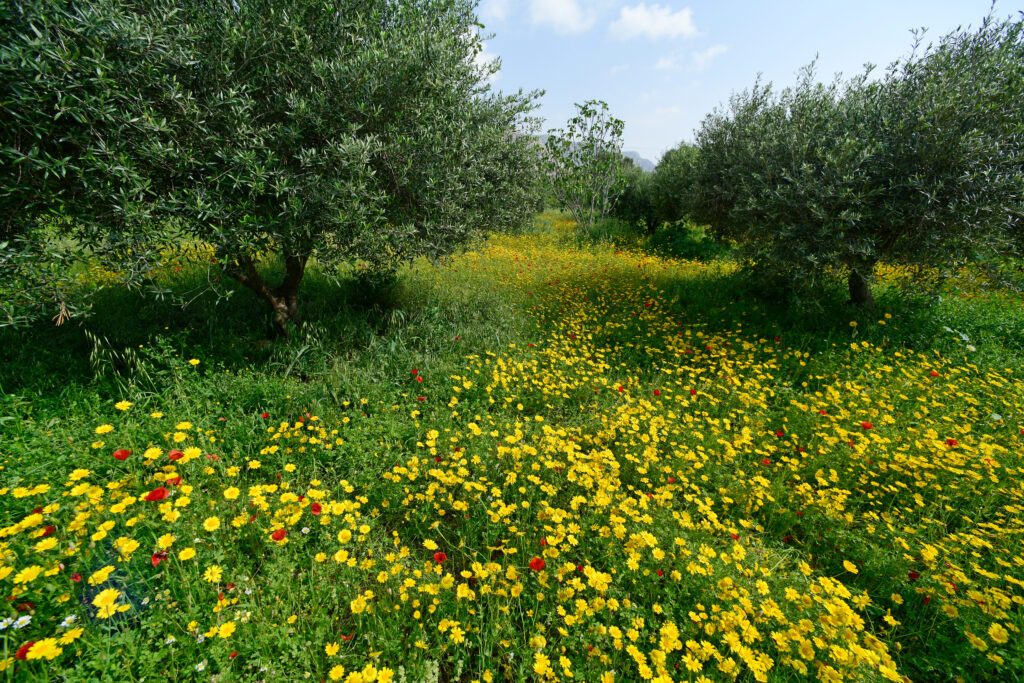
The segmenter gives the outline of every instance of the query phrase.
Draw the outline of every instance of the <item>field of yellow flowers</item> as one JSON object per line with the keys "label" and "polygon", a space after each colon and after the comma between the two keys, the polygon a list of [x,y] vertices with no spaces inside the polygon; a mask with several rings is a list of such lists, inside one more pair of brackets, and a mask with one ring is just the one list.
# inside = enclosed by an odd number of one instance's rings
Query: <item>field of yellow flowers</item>
{"label": "field of yellow flowers", "polygon": [[964,344],[911,349],[888,336],[902,321],[882,308],[860,322],[844,319],[832,342],[814,345],[738,315],[698,316],[693,282],[716,288],[735,272],[729,261],[676,261],[630,251],[576,245],[559,222],[547,230],[495,240],[439,269],[421,265],[406,274],[414,289],[490,295],[470,305],[483,317],[505,305],[520,321],[492,340],[444,329],[448,350],[434,357],[411,345],[387,359],[387,335],[359,362],[331,350],[325,373],[295,381],[292,366],[266,364],[281,382],[263,396],[253,373],[200,352],[165,353],[162,380],[104,383],[93,399],[47,403],[55,417],[39,416],[29,389],[8,396],[0,437],[0,677],[8,680],[523,681],[1009,681],[1024,678],[1024,381],[1020,367],[978,362]]}

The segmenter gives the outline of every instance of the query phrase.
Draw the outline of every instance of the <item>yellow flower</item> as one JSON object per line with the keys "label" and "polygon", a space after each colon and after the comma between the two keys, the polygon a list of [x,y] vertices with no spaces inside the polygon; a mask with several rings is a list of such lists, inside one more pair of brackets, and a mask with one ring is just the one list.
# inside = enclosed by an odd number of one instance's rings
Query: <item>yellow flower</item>
{"label": "yellow flower", "polygon": [[92,604],[99,609],[97,616],[102,619],[108,618],[112,616],[118,611],[120,606],[115,603],[120,596],[120,591],[113,589],[106,589],[102,591],[93,599]]}
{"label": "yellow flower", "polygon": [[859,573],[857,566],[852,562],[848,560],[843,560],[843,567],[849,572],[855,574]]}
{"label": "yellow flower", "polygon": [[328,657],[333,657],[338,653],[340,649],[340,645],[336,642],[332,642],[325,645],[325,651]]}
{"label": "yellow flower", "polygon": [[41,574],[43,570],[43,567],[37,565],[33,565],[23,569],[16,574],[13,580],[15,584],[22,584],[31,582]]}
{"label": "yellow flower", "polygon": [[195,549],[191,547],[188,547],[181,550],[178,554],[178,559],[182,561],[186,561],[191,559],[195,557],[196,553]]}
{"label": "yellow flower", "polygon": [[87,582],[91,585],[96,586],[106,581],[110,575],[116,568],[108,565],[95,572],[88,578]]}
{"label": "yellow flower", "polygon": [[194,367],[199,365],[201,360],[193,358],[188,361],[189,364]]}
{"label": "yellow flower", "polygon": [[218,630],[217,636],[223,639],[227,639],[235,632],[236,628],[236,624],[232,621],[228,621],[221,625]]}
{"label": "yellow flower", "polygon": [[53,660],[63,652],[62,648],[58,646],[56,639],[52,638],[46,638],[35,642],[27,653],[26,660],[42,659]]}
{"label": "yellow flower", "polygon": [[175,539],[175,535],[169,534],[165,534],[158,538],[157,544],[160,549],[165,550],[171,547]]}
{"label": "yellow flower", "polygon": [[1008,632],[1000,623],[992,623],[988,630],[988,634],[992,641],[998,644],[1004,644],[1008,642]]}
{"label": "yellow flower", "polygon": [[155,411],[150,413],[150,417],[153,419],[158,419],[162,418],[164,414],[159,411]]}
{"label": "yellow flower", "polygon": [[101,435],[109,433],[114,431],[114,427],[109,424],[103,424],[95,428],[95,432],[97,435]]}
{"label": "yellow flower", "polygon": [[85,629],[80,627],[71,629],[65,632],[59,640],[60,644],[66,645],[71,643],[83,635]]}
{"label": "yellow flower", "polygon": [[329,671],[329,676],[330,680],[335,681],[341,680],[345,673],[345,668],[341,665],[336,665]]}
{"label": "yellow flower", "polygon": [[392,669],[385,667],[380,670],[377,675],[377,683],[393,683],[395,673]]}
{"label": "yellow flower", "polygon": [[533,667],[533,671],[538,675],[543,676],[550,672],[550,661],[548,657],[538,651],[534,656]]}
{"label": "yellow flower", "polygon": [[211,516],[204,521],[203,524],[204,529],[209,532],[212,532],[216,530],[220,527],[220,519],[216,516]]}
{"label": "yellow flower", "polygon": [[222,577],[222,570],[220,566],[216,565],[210,565],[205,571],[203,575],[204,580],[210,583],[219,583]]}
{"label": "yellow flower", "polygon": [[223,491],[223,497],[228,500],[234,500],[238,498],[240,491],[237,487],[230,487]]}
{"label": "yellow flower", "polygon": [[126,411],[130,409],[134,405],[131,401],[123,400],[115,403],[115,409],[122,411]]}

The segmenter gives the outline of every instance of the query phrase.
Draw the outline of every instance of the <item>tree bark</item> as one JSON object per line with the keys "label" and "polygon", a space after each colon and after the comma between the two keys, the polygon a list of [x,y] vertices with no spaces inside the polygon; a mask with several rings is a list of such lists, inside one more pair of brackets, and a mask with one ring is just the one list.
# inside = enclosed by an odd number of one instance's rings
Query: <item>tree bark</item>
{"label": "tree bark", "polygon": [[298,292],[308,260],[308,254],[285,253],[284,257],[285,273],[281,283],[276,287],[270,287],[257,269],[251,256],[247,254],[240,257],[227,268],[227,273],[252,291],[270,306],[276,332],[286,338],[290,336],[290,324],[297,324],[300,320],[298,312]]}
{"label": "tree bark", "polygon": [[859,267],[851,266],[848,275],[848,283],[850,299],[851,303],[863,307],[870,308],[874,306],[874,299],[870,287],[870,283],[868,279]]}

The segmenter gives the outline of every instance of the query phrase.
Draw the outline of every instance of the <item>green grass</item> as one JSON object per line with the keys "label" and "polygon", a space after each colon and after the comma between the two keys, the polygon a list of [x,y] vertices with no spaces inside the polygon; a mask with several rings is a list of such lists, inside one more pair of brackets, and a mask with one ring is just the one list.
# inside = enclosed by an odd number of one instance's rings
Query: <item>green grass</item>
{"label": "green grass", "polygon": [[[431,502],[423,479],[387,479],[434,448],[446,467],[456,443],[481,460],[451,466],[453,476],[494,484],[512,470],[554,488],[526,487],[515,523],[532,534],[562,534],[562,527],[531,515],[546,503],[568,509],[572,492],[594,492],[560,478],[560,471],[609,456],[618,462],[616,504],[624,510],[666,492],[668,497],[631,531],[651,530],[666,549],[677,539],[731,553],[730,530],[740,531],[748,554],[772,566],[771,595],[830,576],[872,596],[863,631],[883,638],[903,672],[918,680],[943,680],[984,670],[1017,681],[1024,661],[1014,633],[1001,670],[965,644],[962,623],[937,617],[939,599],[921,615],[889,599],[893,591],[917,601],[916,586],[903,586],[908,567],[922,567],[918,546],[908,561],[894,545],[897,537],[940,545],[954,559],[955,531],[1004,517],[1020,455],[1006,454],[1001,483],[959,493],[956,478],[921,479],[900,469],[903,458],[942,455],[921,445],[927,427],[945,430],[976,451],[1019,444],[1013,425],[1024,421],[1017,398],[1024,351],[1024,310],[1019,292],[953,281],[932,304],[887,280],[879,283],[875,311],[851,308],[837,282],[814,307],[774,304],[697,234],[661,239],[657,252],[710,257],[702,263],[644,256],[621,226],[605,225],[581,236],[559,214],[543,214],[532,231],[436,267],[421,262],[405,270],[385,303],[364,302],[352,287],[311,271],[302,288],[304,325],[289,339],[269,340],[269,317],[250,293],[219,282],[220,297],[202,290],[208,274],[198,266],[166,274],[171,295],[160,301],[113,288],[101,290],[89,319],[0,333],[0,516],[19,520],[30,503],[10,491],[46,482],[59,492],[72,469],[89,466],[103,480],[149,481],[135,463],[148,444],[169,448],[174,422],[191,421],[186,441],[220,457],[205,475],[189,469],[200,511],[189,508],[188,534],[216,507],[228,462],[243,467],[238,484],[257,485],[287,461],[295,466],[296,488],[318,478],[341,501],[345,481],[364,497],[362,518],[374,528],[364,543],[377,559],[389,552],[393,534],[422,554],[424,541],[438,540],[458,570],[495,558],[528,574],[528,555],[547,553],[530,538],[485,522],[490,498],[453,484],[447,502]],[[467,628],[467,646],[456,647],[443,632],[421,655],[404,626],[411,618],[353,614],[349,604],[361,589],[385,590],[355,570],[330,575],[309,558],[314,549],[338,549],[315,530],[305,541],[289,522],[289,547],[275,548],[246,526],[228,544],[207,544],[202,562],[152,576],[146,544],[115,582],[133,608],[110,623],[99,620],[62,676],[72,681],[191,677],[201,660],[229,680],[269,676],[322,679],[339,660],[355,671],[371,660],[392,667],[406,657],[410,675],[469,681],[489,670],[496,680],[527,680],[537,652],[570,656],[581,680],[596,680],[603,668],[586,646],[602,642],[622,672],[619,680],[634,680],[607,635],[591,629],[646,618],[643,651],[657,641],[655,602],[683,628],[695,603],[733,605],[714,584],[725,575],[756,596],[753,580],[719,562],[705,582],[687,575],[674,588],[659,588],[647,558],[635,579],[597,533],[578,531],[589,562],[616,575],[615,595],[635,600],[639,607],[561,636],[558,617],[545,606],[480,598],[477,613],[455,598],[444,598],[442,613]],[[877,424],[867,436],[893,466],[877,486],[914,486],[972,518],[966,522],[937,503],[920,513],[894,495],[890,511],[911,534],[889,529],[885,549],[865,525],[878,524],[879,497],[855,483],[864,475],[862,455],[829,440],[866,417]],[[209,627],[211,590],[199,576],[210,561],[257,591],[251,599],[228,611],[244,630],[244,639],[196,643],[190,620]],[[315,416],[344,441],[331,450],[298,444],[305,426],[273,442],[266,428]],[[109,541],[90,544],[88,571],[117,561]],[[929,366],[940,367],[949,395],[931,395],[921,379]],[[816,411],[802,410],[839,387],[825,430]],[[992,619],[961,606],[965,624],[983,636]],[[739,455],[724,455],[714,439],[736,440],[740,427],[751,429],[750,443],[733,442]],[[339,659],[325,657],[323,645],[357,630]],[[41,680],[59,675],[37,664],[6,675]],[[124,471],[107,453],[119,444],[135,450]],[[117,427],[101,448],[89,448],[103,422]],[[680,510],[702,520],[713,508],[719,521],[677,525]],[[1024,626],[1019,607],[994,620],[1013,628]],[[762,483],[757,464],[763,456],[781,468]],[[471,508],[464,520],[445,509],[462,497]],[[167,588],[166,612],[142,603]],[[799,678],[776,651],[775,675]],[[539,448],[548,465],[517,452],[523,445]],[[271,442],[292,448],[285,458],[264,452]],[[839,470],[840,481],[820,483],[816,471]],[[800,482],[810,482],[819,502],[803,501]],[[40,606],[37,622],[68,610]],[[8,629],[2,637],[9,656],[19,643]],[[894,613],[905,626],[891,630],[881,618]],[[122,416],[112,405],[124,398],[136,404]],[[654,388],[675,402],[649,405]],[[520,543],[516,555],[486,549]],[[860,566],[858,575],[844,574],[843,559]],[[677,456],[699,452],[703,468]],[[658,437],[651,447],[634,423]],[[927,587],[942,590],[938,567]],[[131,652],[134,663],[124,667],[117,652]],[[261,470],[244,470],[253,458],[265,461]],[[794,460],[792,450],[806,445],[811,452]],[[553,573],[558,555],[544,555]],[[545,634],[547,650],[530,640]],[[608,525],[599,514],[585,524]]]}

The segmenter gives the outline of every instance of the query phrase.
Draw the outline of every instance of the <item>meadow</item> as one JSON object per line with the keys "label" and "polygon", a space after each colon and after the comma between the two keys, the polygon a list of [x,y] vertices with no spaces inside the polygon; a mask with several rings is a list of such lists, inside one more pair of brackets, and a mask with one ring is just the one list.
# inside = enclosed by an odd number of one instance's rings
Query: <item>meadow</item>
{"label": "meadow", "polygon": [[[545,213],[522,235],[496,237],[437,266],[421,261],[404,271],[387,301],[369,301],[312,270],[303,286],[305,324],[288,340],[267,341],[258,303],[224,285],[211,294],[204,264],[185,257],[161,276],[168,295],[162,303],[113,286],[101,290],[86,321],[0,332],[0,678],[21,681],[262,680],[373,681],[1011,681],[1024,679],[1024,310],[1019,291],[966,271],[934,295],[919,290],[914,272],[883,267],[874,311],[847,306],[840,283],[819,309],[772,303],[758,297],[729,256],[692,248],[693,259],[643,251],[616,230],[582,235],[562,214]],[[82,273],[83,286],[98,287],[108,276],[98,269]]]}

